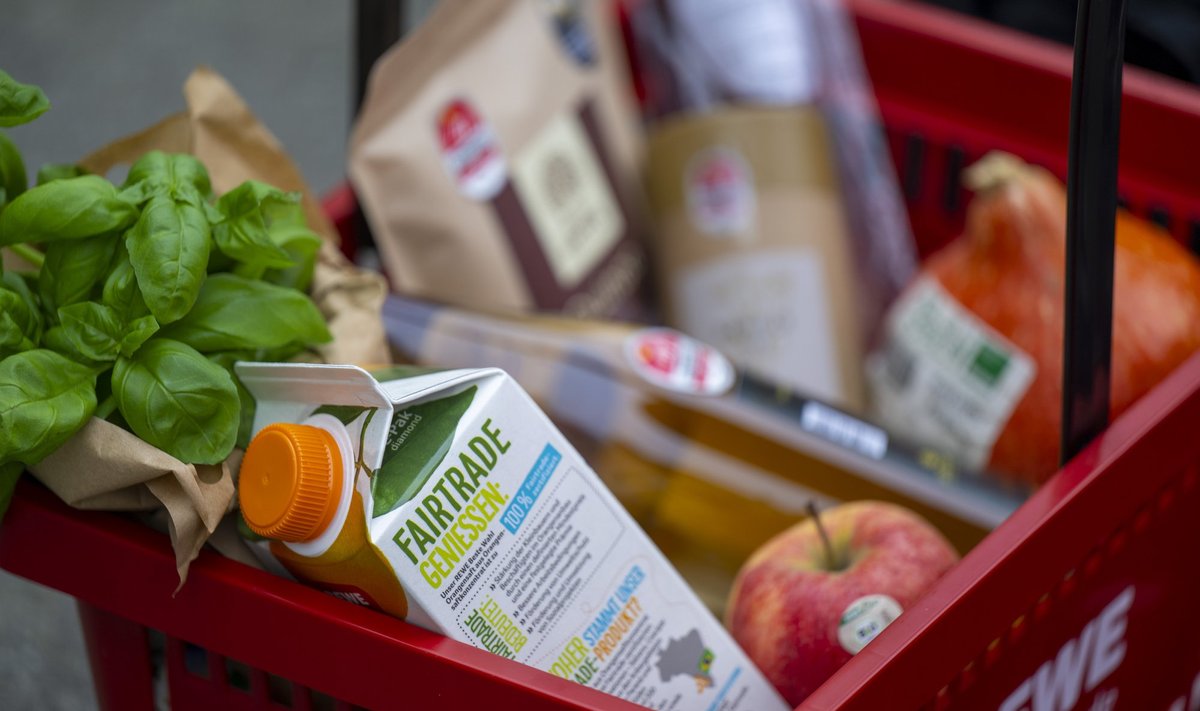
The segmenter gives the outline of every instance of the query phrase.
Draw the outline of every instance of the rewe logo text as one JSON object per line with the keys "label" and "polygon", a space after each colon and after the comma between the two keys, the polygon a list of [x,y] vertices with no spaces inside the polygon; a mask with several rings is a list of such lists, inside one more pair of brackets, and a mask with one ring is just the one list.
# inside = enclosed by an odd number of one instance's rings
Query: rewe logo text
{"label": "rewe logo text", "polygon": [[1066,642],[1055,657],[1043,663],[1036,672],[1013,691],[1000,707],[1000,711],[1068,711],[1076,706],[1082,693],[1091,692],[1119,667],[1125,656],[1126,648],[1124,638],[1127,626],[1127,615],[1134,598],[1135,588],[1131,585],[1114,598],[1099,615],[1087,624],[1080,635]]}

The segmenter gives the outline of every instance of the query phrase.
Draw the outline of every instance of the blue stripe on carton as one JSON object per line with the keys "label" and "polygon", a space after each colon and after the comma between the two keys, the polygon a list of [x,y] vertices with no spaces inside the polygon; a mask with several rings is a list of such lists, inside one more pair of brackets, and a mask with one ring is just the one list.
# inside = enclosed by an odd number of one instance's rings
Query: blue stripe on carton
{"label": "blue stripe on carton", "polygon": [[502,523],[510,533],[516,534],[562,459],[562,455],[551,445],[547,444],[529,472],[510,503],[501,516]]}

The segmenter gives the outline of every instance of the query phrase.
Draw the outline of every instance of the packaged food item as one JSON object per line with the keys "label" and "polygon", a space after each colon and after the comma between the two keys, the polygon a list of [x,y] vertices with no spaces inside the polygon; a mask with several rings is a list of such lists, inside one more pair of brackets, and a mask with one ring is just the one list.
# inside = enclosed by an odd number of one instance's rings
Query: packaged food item
{"label": "packaged food item", "polygon": [[727,108],[664,119],[650,133],[647,156],[648,192],[656,220],[655,258],[666,323],[718,348],[741,366],[782,385],[859,412],[865,407],[861,339],[854,264],[830,139],[823,116],[813,107],[791,108]]}
{"label": "packaged food item", "polygon": [[[976,194],[969,206],[964,235],[928,260],[919,279],[911,285],[889,313],[884,342],[869,364],[874,415],[898,436],[942,448],[965,466],[986,468],[1037,485],[1057,470],[1060,439],[1066,221],[1065,190],[1053,175],[1007,154],[993,153],[968,170],[967,181]],[[1111,387],[1111,415],[1116,417],[1200,347],[1200,264],[1162,229],[1119,209],[1116,226]]]}
{"label": "packaged food item", "polygon": [[783,701],[569,443],[509,375],[495,369],[379,373],[380,381],[355,366],[242,364],[237,372],[258,401],[254,437],[242,464],[238,491],[245,520],[259,534],[273,538],[269,549],[296,576],[351,601],[375,607],[458,640],[649,707],[691,709],[786,709]]}
{"label": "packaged food item", "polygon": [[673,330],[545,316],[498,316],[446,307],[393,295],[384,303],[384,322],[398,359],[420,364],[440,363],[450,367],[499,366],[516,378],[580,451],[705,601],[720,615],[737,569],[765,541],[807,516],[808,506],[863,499],[885,500],[915,511],[945,534],[960,552],[970,549],[1023,502],[1024,489],[951,466],[949,458],[930,448],[911,449],[894,441],[887,431],[826,403],[735,370],[718,351]]}
{"label": "packaged food item", "polygon": [[[736,108],[790,109],[813,115],[806,123],[824,122],[819,142],[813,130],[803,130],[803,139],[783,138],[779,153],[767,162],[772,168],[790,160],[821,167],[829,159],[836,165],[830,181],[837,203],[845,205],[840,226],[831,226],[823,210],[785,226],[762,223],[754,229],[773,244],[791,239],[803,240],[820,229],[835,229],[851,257],[850,263],[856,278],[852,323],[863,346],[873,339],[885,308],[916,272],[916,252],[885,143],[870,82],[864,70],[857,34],[842,0],[627,0],[635,71],[649,122],[652,152],[656,125],[673,119],[686,121]],[[744,150],[744,141],[727,137],[728,125],[708,136],[714,143],[731,140],[733,149]],[[687,181],[678,170],[666,180]],[[745,156],[752,169],[760,167],[752,156]],[[656,171],[653,152],[648,160],[650,171]],[[781,230],[781,235],[769,235],[766,230]],[[861,361],[849,365],[861,370]]]}
{"label": "packaged food item", "polygon": [[415,33],[382,58],[373,71],[363,111],[351,141],[350,175],[395,289],[463,306],[564,312],[575,315],[645,317],[642,292],[645,276],[644,213],[639,190],[640,138],[622,50],[606,3],[499,0],[484,3],[452,0],[439,4]]}

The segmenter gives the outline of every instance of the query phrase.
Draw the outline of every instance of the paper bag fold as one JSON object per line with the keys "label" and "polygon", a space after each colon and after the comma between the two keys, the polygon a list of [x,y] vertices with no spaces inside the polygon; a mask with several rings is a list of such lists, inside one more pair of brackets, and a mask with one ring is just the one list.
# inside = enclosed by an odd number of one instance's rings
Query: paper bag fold
{"label": "paper bag fold", "polygon": [[117,426],[94,417],[70,440],[29,471],[71,507],[83,509],[138,512],[166,508],[170,521],[170,532],[181,582],[186,579],[187,567],[230,508],[234,497],[234,482],[228,462],[215,466],[185,464]]}

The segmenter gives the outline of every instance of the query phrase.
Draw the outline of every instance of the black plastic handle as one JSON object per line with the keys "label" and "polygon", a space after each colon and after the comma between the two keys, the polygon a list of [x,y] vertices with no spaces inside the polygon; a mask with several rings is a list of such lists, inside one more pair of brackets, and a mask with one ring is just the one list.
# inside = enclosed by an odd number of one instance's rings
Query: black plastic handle
{"label": "black plastic handle", "polygon": [[1061,463],[1068,461],[1106,427],[1109,418],[1117,182],[1126,6],[1125,0],[1079,0],[1077,19],[1071,105],[1067,186],[1067,218]]}

